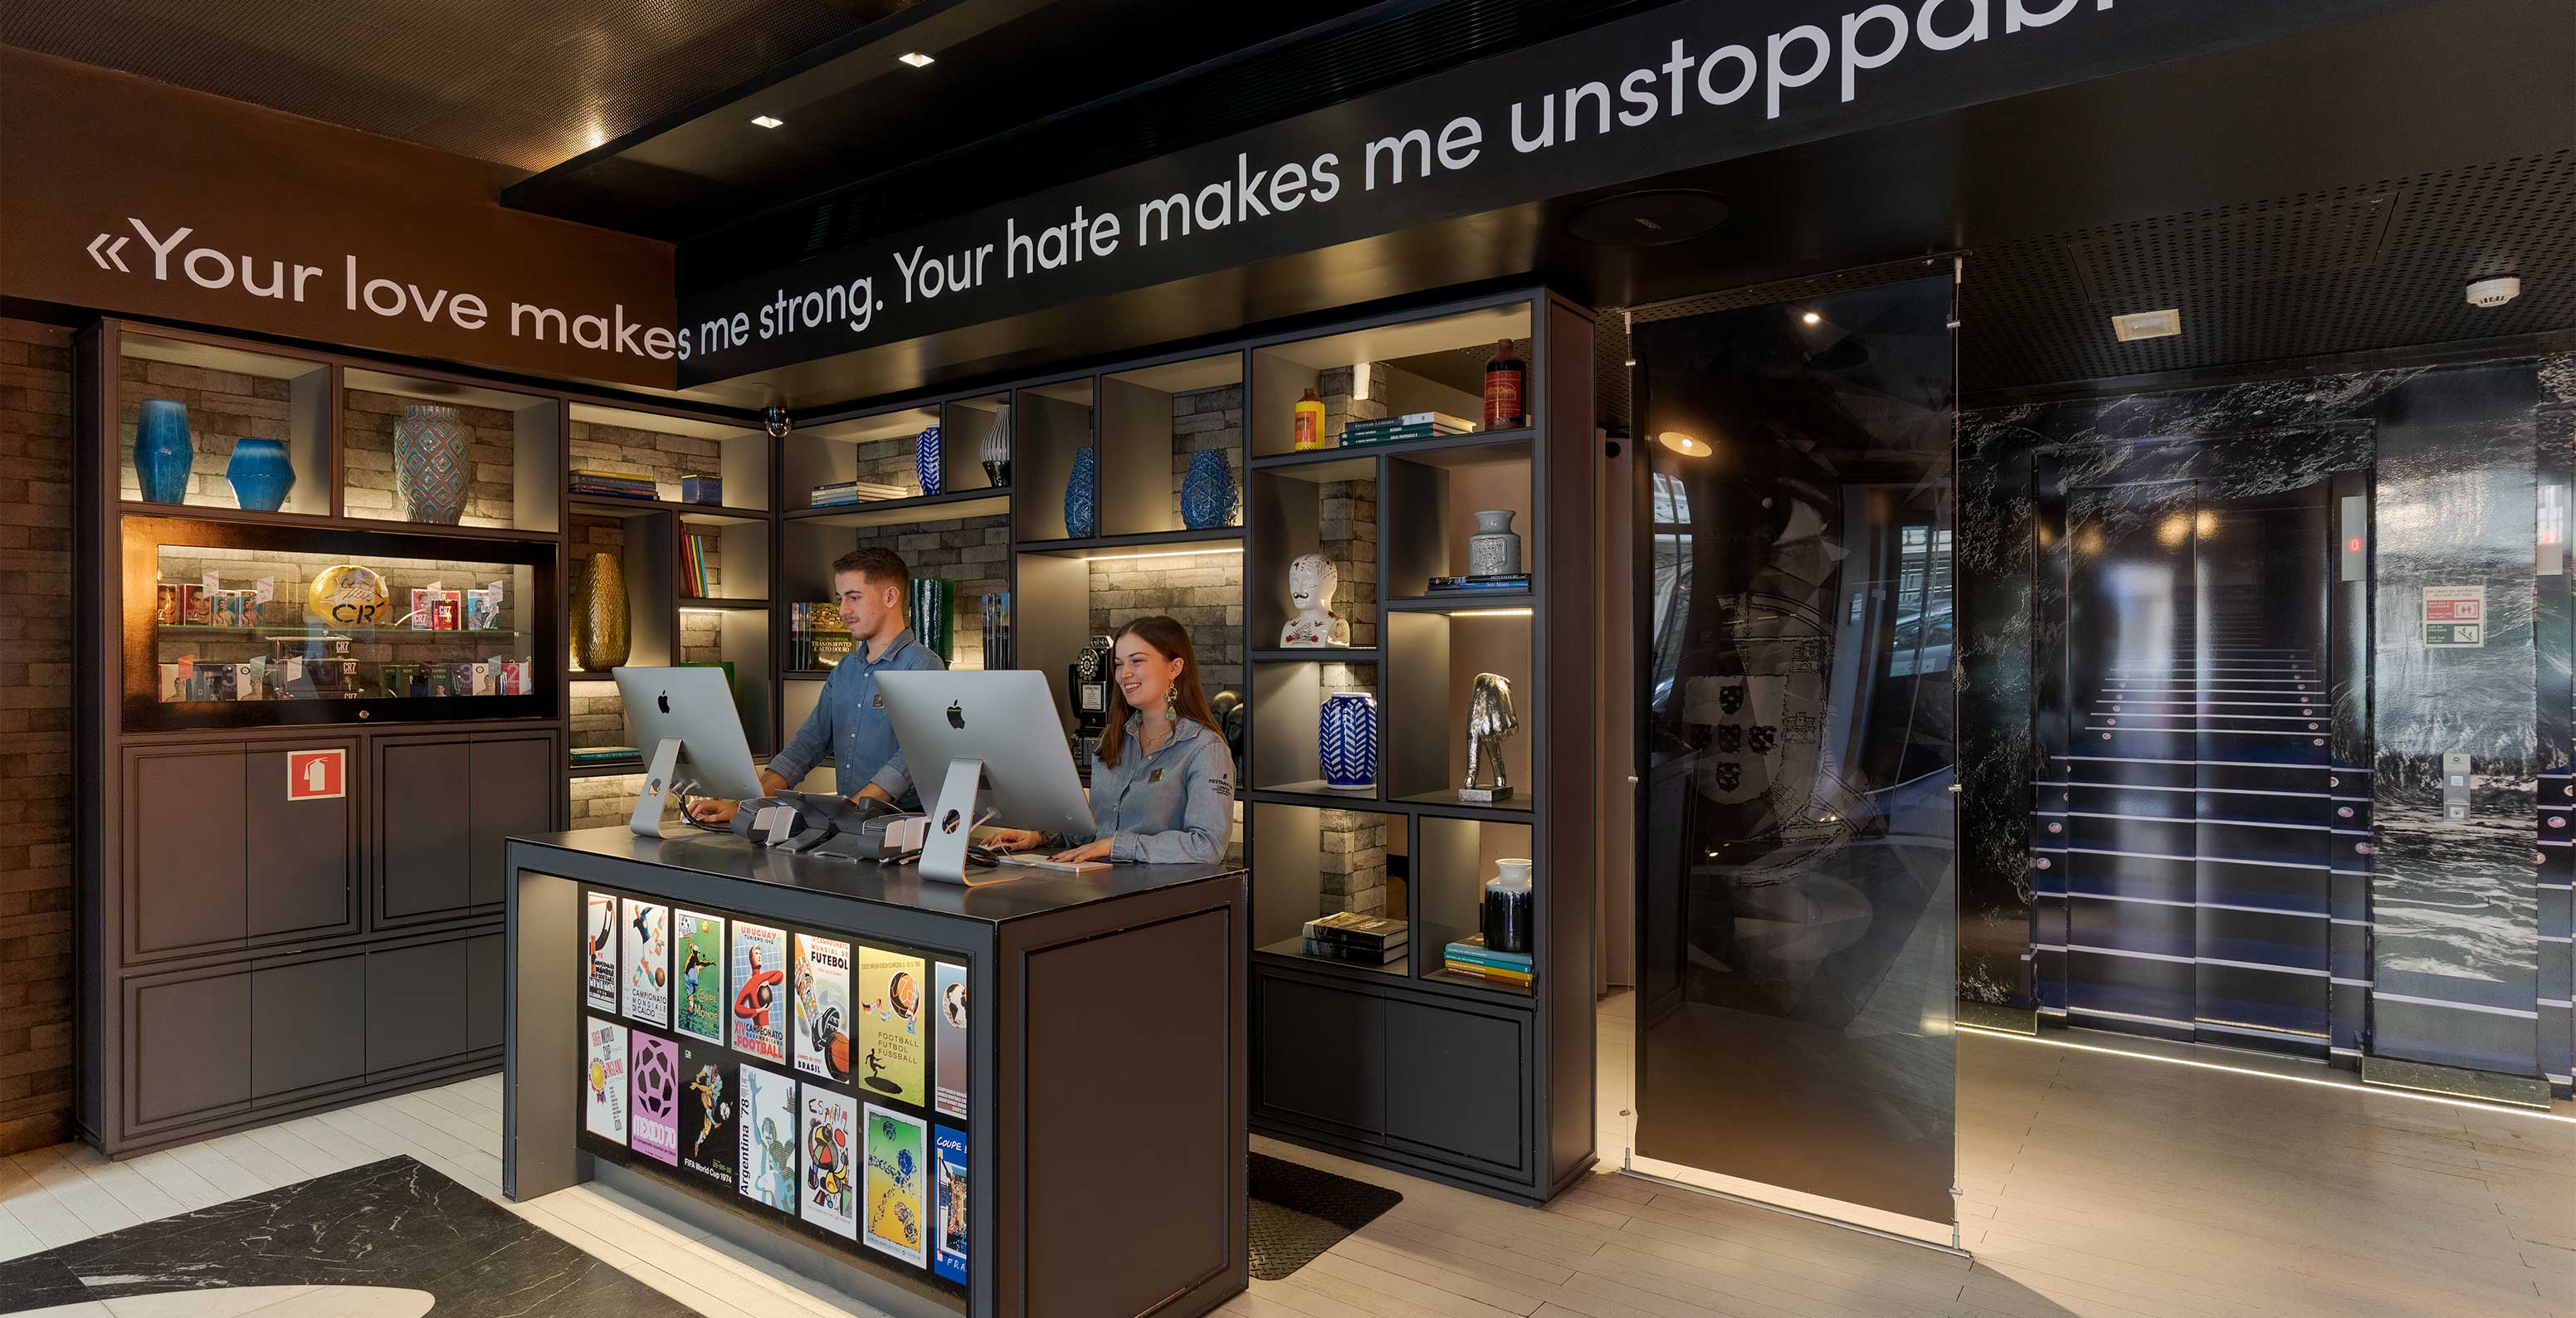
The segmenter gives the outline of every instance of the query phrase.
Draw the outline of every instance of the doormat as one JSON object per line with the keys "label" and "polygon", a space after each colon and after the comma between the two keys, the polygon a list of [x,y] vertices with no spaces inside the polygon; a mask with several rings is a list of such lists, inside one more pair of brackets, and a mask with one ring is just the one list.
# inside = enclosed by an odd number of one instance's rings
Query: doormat
{"label": "doormat", "polygon": [[1270,1282],[1284,1279],[1402,1201],[1402,1195],[1390,1189],[1255,1152],[1249,1155],[1249,1247],[1251,1276]]}

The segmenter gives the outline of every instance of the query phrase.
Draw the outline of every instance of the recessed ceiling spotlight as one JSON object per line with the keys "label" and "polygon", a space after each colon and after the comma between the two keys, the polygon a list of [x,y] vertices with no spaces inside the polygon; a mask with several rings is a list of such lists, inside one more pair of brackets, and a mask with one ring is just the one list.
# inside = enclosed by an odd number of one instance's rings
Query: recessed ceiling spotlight
{"label": "recessed ceiling spotlight", "polygon": [[1804,324],[1811,327],[1819,325],[1823,319],[1819,313],[1811,311],[1804,314],[1801,319]]}
{"label": "recessed ceiling spotlight", "polygon": [[914,68],[924,67],[934,62],[934,57],[915,51],[910,51],[898,56],[899,62]]}
{"label": "recessed ceiling spotlight", "polygon": [[1691,457],[1707,457],[1714,451],[1707,443],[1687,433],[1676,431],[1663,431],[1655,437],[1661,445],[1674,452]]}
{"label": "recessed ceiling spotlight", "polygon": [[2483,308],[2500,307],[2516,299],[2521,294],[2521,280],[2515,276],[2501,276],[2472,282],[2465,289],[2466,298],[2471,305]]}
{"label": "recessed ceiling spotlight", "polygon": [[2121,342],[2128,342],[2181,335],[2182,331],[2178,309],[2167,309],[2158,311],[2135,313],[2113,317],[2112,322],[2116,338]]}
{"label": "recessed ceiling spotlight", "polygon": [[750,121],[755,125],[767,129],[772,129],[783,126],[783,120],[764,114],[755,117]]}

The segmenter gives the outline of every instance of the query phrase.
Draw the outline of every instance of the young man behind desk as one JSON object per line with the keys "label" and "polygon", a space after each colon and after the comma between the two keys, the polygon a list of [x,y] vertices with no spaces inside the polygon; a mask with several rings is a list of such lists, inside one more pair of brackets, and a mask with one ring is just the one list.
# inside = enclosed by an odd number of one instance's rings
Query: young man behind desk
{"label": "young man behind desk", "polygon": [[[853,799],[876,799],[899,803],[912,794],[913,785],[875,679],[878,672],[945,669],[942,658],[919,644],[905,625],[905,605],[909,592],[909,570],[902,558],[883,548],[860,548],[834,561],[834,583],[842,618],[852,637],[853,649],[831,672],[813,711],[786,747],[759,773],[763,792],[773,795],[796,785],[827,753],[833,757],[837,791]],[[730,823],[739,803],[729,801],[697,801],[693,816],[712,825]]]}

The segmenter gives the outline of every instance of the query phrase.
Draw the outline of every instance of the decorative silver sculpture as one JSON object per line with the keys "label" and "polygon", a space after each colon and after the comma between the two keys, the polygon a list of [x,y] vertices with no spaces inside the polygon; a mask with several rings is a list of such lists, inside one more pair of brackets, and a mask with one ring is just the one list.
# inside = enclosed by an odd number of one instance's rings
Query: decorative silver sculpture
{"label": "decorative silver sculpture", "polygon": [[1300,611],[1283,626],[1280,643],[1283,648],[1347,648],[1350,644],[1350,624],[1331,609],[1338,586],[1338,569],[1323,554],[1309,553],[1294,560],[1289,570],[1291,601]]}
{"label": "decorative silver sculpture", "polygon": [[[1515,734],[1518,724],[1510,686],[1506,678],[1492,673],[1479,673],[1474,680],[1469,710],[1465,780],[1459,798],[1469,803],[1490,803],[1511,797],[1505,764],[1501,754],[1501,743]],[[1489,761],[1493,771],[1493,785],[1489,788],[1479,786],[1483,768]]]}

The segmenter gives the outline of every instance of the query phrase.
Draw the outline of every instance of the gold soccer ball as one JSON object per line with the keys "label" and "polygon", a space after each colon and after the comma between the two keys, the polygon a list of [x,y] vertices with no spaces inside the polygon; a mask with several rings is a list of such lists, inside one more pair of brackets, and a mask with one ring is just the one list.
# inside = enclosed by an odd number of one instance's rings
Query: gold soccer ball
{"label": "gold soccer ball", "polygon": [[328,625],[351,626],[370,626],[382,623],[390,598],[384,579],[374,570],[355,564],[340,564],[325,569],[315,577],[307,591],[306,614],[314,621]]}

